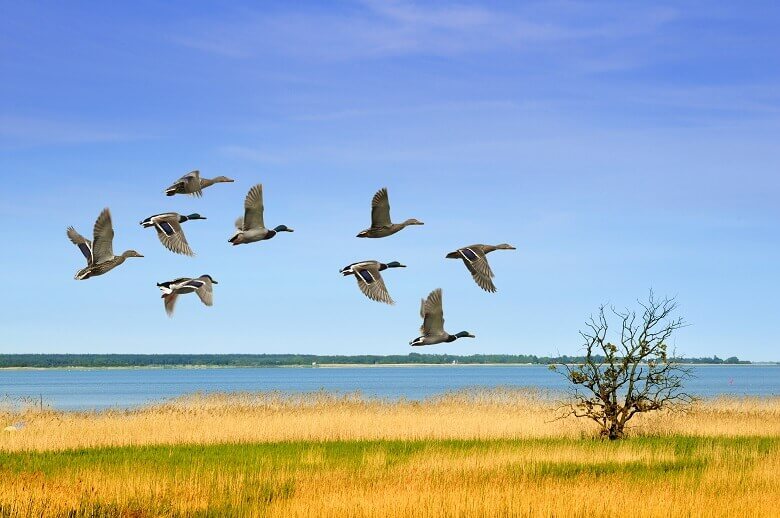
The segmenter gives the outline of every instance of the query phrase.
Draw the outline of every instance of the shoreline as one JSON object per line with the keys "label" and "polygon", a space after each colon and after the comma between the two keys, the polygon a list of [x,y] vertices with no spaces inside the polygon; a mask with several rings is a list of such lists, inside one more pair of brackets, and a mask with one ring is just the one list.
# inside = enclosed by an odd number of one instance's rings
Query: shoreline
{"label": "shoreline", "polygon": [[[159,365],[137,366],[101,366],[97,367],[75,366],[29,367],[0,367],[0,372],[7,371],[36,371],[59,370],[87,371],[100,370],[181,370],[190,369],[194,370],[217,369],[267,369],[290,368],[312,369],[345,368],[382,368],[389,367],[393,368],[404,367],[412,368],[417,367],[499,367],[503,366],[512,367],[547,367],[560,364],[525,363],[400,363],[372,364],[347,363],[343,364],[330,363],[326,364],[306,365],[250,365],[246,366],[230,365]],[[775,366],[780,367],[780,363],[772,362],[755,362],[747,364],[699,363],[681,363],[677,365],[689,367],[760,367]]]}

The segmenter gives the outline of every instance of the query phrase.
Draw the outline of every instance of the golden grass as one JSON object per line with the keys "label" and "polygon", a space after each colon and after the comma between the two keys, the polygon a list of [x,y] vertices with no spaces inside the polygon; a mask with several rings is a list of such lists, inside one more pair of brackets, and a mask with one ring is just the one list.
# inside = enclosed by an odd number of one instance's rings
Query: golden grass
{"label": "golden grass", "polygon": [[272,394],[194,396],[137,410],[79,413],[0,410],[0,426],[23,420],[28,426],[17,432],[0,432],[0,516],[539,516],[594,517],[609,516],[774,516],[780,499],[780,398],[722,399],[702,401],[685,414],[658,414],[638,419],[628,440],[613,442],[598,440],[592,424],[570,418],[555,421],[557,403],[539,394],[509,390],[461,393],[419,402],[393,402],[321,393],[296,396]]}
{"label": "golden grass", "polygon": [[[22,412],[0,411],[0,429],[19,420],[27,423],[20,432],[0,432],[0,451],[40,451],[127,445],[245,443],[308,440],[324,441],[351,440],[488,439],[565,437],[576,438],[593,436],[595,429],[593,423],[573,418],[557,420],[557,403],[548,397],[528,391],[495,390],[484,392],[462,392],[420,402],[395,402],[362,398],[357,395],[338,396],[322,393],[293,396],[270,393],[229,395],[196,395],[132,411],[80,412],[37,411],[32,409]],[[771,398],[715,399],[699,402],[687,413],[657,413],[632,420],[634,434],[725,437],[738,436],[780,436],[780,397]]]}
{"label": "golden grass", "polygon": [[619,444],[581,439],[457,442],[442,441],[293,443],[199,447],[168,446],[147,450],[131,448],[73,453],[25,454],[22,471],[0,467],[0,515],[17,516],[288,516],[720,516],[775,516],[780,490],[776,482],[780,461],[780,441],[773,439],[723,439],[655,438],[647,440],[630,439]]}

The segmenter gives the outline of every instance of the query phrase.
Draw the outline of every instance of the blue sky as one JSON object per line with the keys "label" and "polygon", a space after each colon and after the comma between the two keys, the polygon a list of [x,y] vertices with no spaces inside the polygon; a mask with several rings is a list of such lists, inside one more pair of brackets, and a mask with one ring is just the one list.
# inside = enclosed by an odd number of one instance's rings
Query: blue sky
{"label": "blue sky", "polygon": [[[5,294],[0,303],[0,352],[213,352],[406,353],[419,325],[419,299],[442,286],[448,331],[473,331],[478,338],[427,348],[428,352],[574,354],[581,349],[577,329],[602,302],[624,306],[654,290],[677,298],[689,323],[673,343],[680,353],[778,361],[777,319],[780,253],[780,156],[777,149],[780,124],[780,10],[774,2],[741,2],[730,7],[704,2],[537,2],[443,3],[381,2],[209,3],[0,3],[0,215],[3,219]],[[144,254],[105,276],[81,282],[72,279],[84,260],[64,235],[68,224],[87,234],[104,206],[112,208],[116,251],[133,248]],[[267,224],[287,224],[297,230],[268,242],[232,248],[227,242],[249,186],[264,183]],[[461,263],[443,259],[446,252],[473,242],[510,242],[519,250],[490,255],[499,293],[487,295],[475,286]],[[368,257],[410,265],[384,275],[396,307],[369,302],[337,269]],[[173,255],[137,223],[148,215],[171,210],[208,216],[184,227],[197,258]],[[166,318],[155,282],[206,273],[217,279],[214,308],[203,307],[193,295],[181,299],[174,319]],[[381,186],[388,186],[394,219],[418,218],[427,223],[382,240],[360,240],[353,236],[368,225],[370,196]],[[173,179],[197,167],[205,176],[228,175],[237,181],[209,188],[202,199],[166,198],[161,192]]]}

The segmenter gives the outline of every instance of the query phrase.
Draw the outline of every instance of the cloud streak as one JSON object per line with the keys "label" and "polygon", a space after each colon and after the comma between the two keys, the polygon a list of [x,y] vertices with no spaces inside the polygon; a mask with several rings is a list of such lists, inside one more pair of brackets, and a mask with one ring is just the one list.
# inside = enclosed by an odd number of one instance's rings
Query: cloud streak
{"label": "cloud streak", "polygon": [[78,144],[120,142],[150,138],[148,135],[143,135],[116,129],[116,128],[104,125],[91,125],[78,122],[15,116],[0,116],[0,141],[3,145],[12,144],[32,145],[51,144]]}
{"label": "cloud streak", "polygon": [[649,33],[677,18],[676,11],[661,8],[587,9],[581,6],[582,17],[561,17],[552,9],[501,10],[458,4],[433,6],[401,1],[367,1],[339,13],[317,11],[264,13],[243,10],[220,20],[191,20],[172,37],[178,44],[226,57],[244,59],[271,54],[277,54],[301,59],[344,60],[423,55],[444,57],[504,50],[511,52],[544,50],[548,46],[591,39],[598,40],[620,39]]}

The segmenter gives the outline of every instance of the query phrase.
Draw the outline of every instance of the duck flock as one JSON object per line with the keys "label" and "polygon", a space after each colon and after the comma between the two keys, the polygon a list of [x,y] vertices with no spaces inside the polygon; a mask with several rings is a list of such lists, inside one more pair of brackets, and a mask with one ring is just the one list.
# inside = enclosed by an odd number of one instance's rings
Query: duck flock
{"label": "duck flock", "polygon": [[[116,256],[113,251],[114,230],[109,209],[105,207],[95,222],[92,241],[85,238],[72,227],[68,227],[67,236],[86,258],[87,266],[77,272],[74,279],[81,280],[105,274],[125,262],[127,258],[144,256],[133,249]],[[244,202],[244,214],[235,221],[236,231],[228,241],[234,246],[268,240],[283,232],[294,232],[287,225],[278,225],[272,229],[265,227],[262,183],[250,188]],[[410,342],[413,347],[451,342],[464,337],[474,338],[474,334],[464,331],[452,335],[444,330],[442,292],[440,288],[431,292],[421,303],[420,315],[424,321],[420,329],[421,335]],[[368,299],[389,304],[394,303],[381,275],[383,270],[406,267],[397,261],[383,263],[376,260],[367,260],[350,264],[340,270],[341,275],[354,277],[360,290]],[[207,219],[199,214],[181,215],[172,211],[150,216],[139,223],[144,228],[154,228],[161,243],[171,252],[189,256],[195,255],[183,234],[182,222]],[[496,250],[515,250],[513,246],[504,243],[496,245],[475,244],[463,247],[447,254],[446,258],[462,260],[477,285],[487,292],[495,293],[494,276],[486,256]],[[195,278],[182,277],[157,284],[161,291],[166,313],[172,317],[177,297],[182,294],[195,293],[206,306],[213,305],[213,285],[218,283],[209,275],[205,274]],[[390,216],[390,206],[387,188],[382,188],[373,195],[371,206],[371,226],[357,234],[357,238],[382,238],[390,236],[409,226],[424,225],[421,221],[412,218],[400,223],[393,223]],[[227,183],[235,181],[222,175],[211,179],[201,177],[199,171],[192,171],[179,179],[164,191],[168,197],[180,194],[201,197],[204,189],[217,183]]]}

